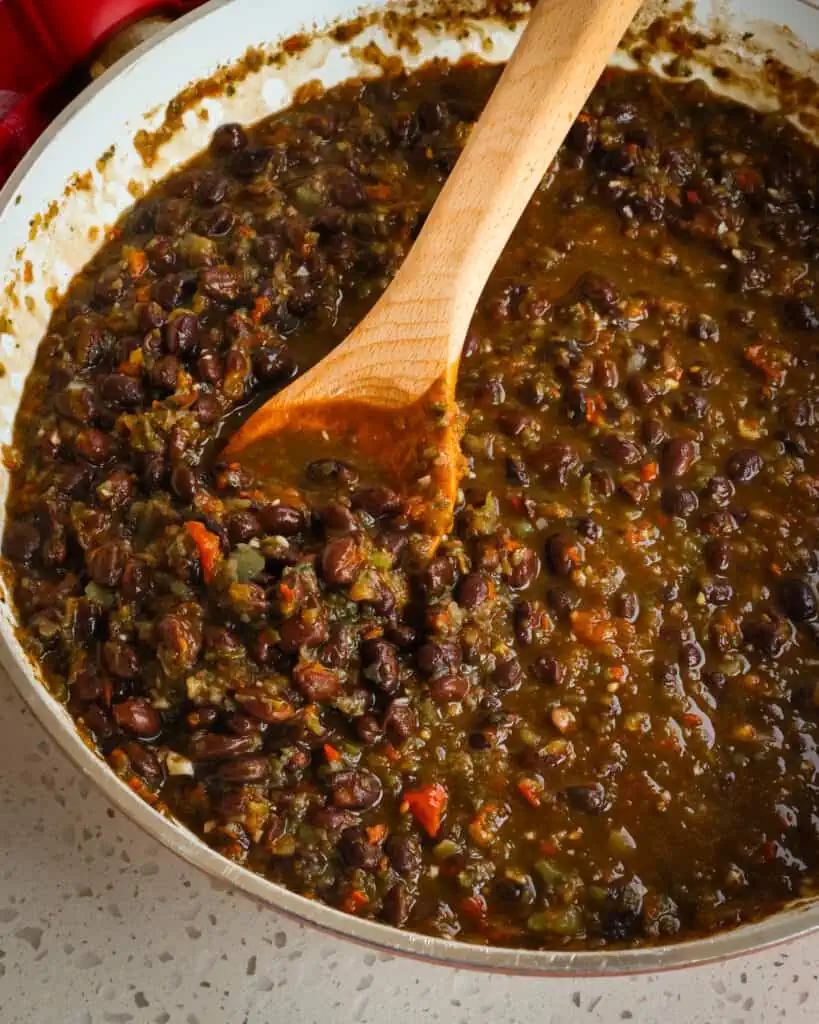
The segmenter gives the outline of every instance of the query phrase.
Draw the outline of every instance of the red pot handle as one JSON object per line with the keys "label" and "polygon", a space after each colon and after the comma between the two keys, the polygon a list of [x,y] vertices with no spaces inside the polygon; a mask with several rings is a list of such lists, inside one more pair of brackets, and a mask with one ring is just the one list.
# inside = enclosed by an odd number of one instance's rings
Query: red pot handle
{"label": "red pot handle", "polygon": [[57,80],[67,71],[87,61],[103,43],[125,25],[150,15],[165,14],[176,17],[198,5],[203,0],[0,0],[0,89],[21,93],[29,93]]}

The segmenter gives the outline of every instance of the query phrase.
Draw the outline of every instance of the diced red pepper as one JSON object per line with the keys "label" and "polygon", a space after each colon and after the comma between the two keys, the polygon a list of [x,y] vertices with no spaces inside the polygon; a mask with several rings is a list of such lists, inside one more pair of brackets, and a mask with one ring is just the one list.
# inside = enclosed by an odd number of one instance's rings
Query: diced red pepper
{"label": "diced red pepper", "polygon": [[221,557],[221,544],[218,536],[207,529],[200,521],[186,521],[184,525],[196,544],[199,554],[203,577],[206,583],[210,583],[214,577],[216,566]]}
{"label": "diced red pepper", "polygon": [[518,790],[527,802],[533,807],[538,808],[541,804],[540,795],[543,789],[536,780],[531,778],[522,778],[517,785]]}
{"label": "diced red pepper", "polygon": [[437,782],[405,793],[401,806],[402,814],[408,810],[432,839],[439,833],[442,815],[445,811],[448,801],[448,794],[445,788]]}
{"label": "diced red pepper", "polygon": [[341,909],[348,913],[354,914],[359,910],[369,904],[369,899],[364,891],[358,890],[352,890],[345,898],[341,905]]}

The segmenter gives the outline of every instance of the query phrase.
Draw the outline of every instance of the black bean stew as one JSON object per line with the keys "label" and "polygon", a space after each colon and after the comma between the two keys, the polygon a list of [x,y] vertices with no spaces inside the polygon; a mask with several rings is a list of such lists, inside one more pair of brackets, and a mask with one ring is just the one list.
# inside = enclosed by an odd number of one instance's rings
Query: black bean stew
{"label": "black bean stew", "polygon": [[293,454],[300,484],[269,495],[238,467],[219,463],[219,445],[247,412],[340,341],[382,291],[407,251],[498,75],[495,69],[471,65],[346,84],[251,128],[220,126],[207,153],[137,204],[55,312],[18,413],[14,477],[4,542],[27,647],[92,743],[121,777],[153,804],[170,810],[225,856],[347,912],[470,942],[573,948],[666,941],[735,925],[809,891],[819,863],[819,519],[817,154],[783,121],[712,97],[701,84],[668,85],[646,76],[607,71],[524,217],[482,298],[467,344],[459,380],[468,466],[454,531],[425,563],[402,498],[383,483],[360,481],[357,466]]}

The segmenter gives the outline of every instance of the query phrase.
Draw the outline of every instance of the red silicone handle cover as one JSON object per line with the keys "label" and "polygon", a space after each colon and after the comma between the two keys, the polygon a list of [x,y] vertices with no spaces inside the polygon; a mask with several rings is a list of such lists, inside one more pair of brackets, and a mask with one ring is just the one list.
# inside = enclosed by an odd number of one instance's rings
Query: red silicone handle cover
{"label": "red silicone handle cover", "polygon": [[66,71],[87,60],[99,46],[122,26],[153,14],[166,14],[178,16],[197,5],[202,0],[0,0],[0,88],[22,93],[29,92],[59,79]]}

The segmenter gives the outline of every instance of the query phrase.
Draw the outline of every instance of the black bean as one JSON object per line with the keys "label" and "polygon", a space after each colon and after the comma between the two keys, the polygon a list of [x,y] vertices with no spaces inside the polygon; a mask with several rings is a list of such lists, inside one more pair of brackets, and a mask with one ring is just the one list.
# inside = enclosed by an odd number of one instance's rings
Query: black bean
{"label": "black bean", "polygon": [[726,474],[733,481],[739,483],[746,483],[753,479],[762,469],[764,464],[761,456],[754,449],[739,449],[730,455],[726,462]]}
{"label": "black bean", "polygon": [[643,452],[636,444],[626,439],[613,434],[598,437],[598,444],[603,455],[613,461],[620,466],[634,465],[641,460]]}
{"label": "black bean", "polygon": [[230,169],[237,177],[247,180],[257,177],[267,169],[273,157],[273,150],[268,147],[253,147],[245,146],[233,154],[230,161]]}
{"label": "black bean", "polygon": [[397,651],[395,645],[384,639],[374,638],[363,642],[360,649],[361,657],[362,675],[365,680],[378,689],[388,694],[394,694],[398,689],[400,684]]}
{"label": "black bean", "polygon": [[649,447],[655,448],[661,446],[667,438],[665,427],[661,420],[653,418],[649,418],[643,422],[642,435],[645,442]]}
{"label": "black bean", "polygon": [[523,671],[519,661],[515,658],[511,658],[501,661],[497,664],[492,674],[492,681],[497,688],[503,690],[510,690],[516,688],[523,680]]}
{"label": "black bean", "polygon": [[294,363],[292,355],[287,345],[282,342],[274,347],[266,347],[258,350],[254,353],[252,363],[254,373],[259,380],[269,382],[291,376],[294,370]]}
{"label": "black bean", "polygon": [[395,698],[389,704],[386,710],[383,721],[383,727],[396,741],[400,743],[417,733],[419,726],[418,716],[415,709],[406,698]]}
{"label": "black bean", "polygon": [[239,757],[256,752],[259,748],[261,740],[258,733],[245,736],[225,735],[208,733],[192,737],[188,747],[188,752],[191,759],[197,762],[224,761]]}
{"label": "black bean", "polygon": [[127,550],[124,545],[117,542],[107,542],[89,551],[86,557],[86,561],[89,574],[92,580],[101,586],[108,587],[115,587],[121,580],[127,560]]}
{"label": "black bean", "polygon": [[790,646],[792,642],[792,626],[784,619],[776,615],[764,614],[745,619],[742,624],[742,632],[745,642],[752,645],[764,658],[778,659]]}
{"label": "black bean", "polygon": [[395,927],[400,928],[406,924],[411,914],[413,901],[410,895],[406,884],[399,880],[393,884],[386,894],[382,904],[381,914],[386,921]]}
{"label": "black bean", "polygon": [[785,305],[785,313],[788,324],[797,329],[809,331],[819,331],[819,314],[815,305],[803,300],[789,300]]}
{"label": "black bean", "polygon": [[143,738],[155,738],[162,729],[162,722],[158,711],[146,700],[139,698],[131,698],[114,705],[113,710],[114,717],[118,725],[126,731]]}
{"label": "black bean", "polygon": [[242,756],[220,763],[217,769],[218,776],[225,782],[240,784],[250,784],[264,781],[268,778],[270,771],[269,761],[263,757]]}
{"label": "black bean", "polygon": [[528,487],[530,483],[530,476],[523,460],[520,456],[514,455],[506,458],[506,477],[509,482],[516,486]]}
{"label": "black bean", "polygon": [[662,467],[664,472],[670,476],[677,477],[685,475],[699,457],[699,447],[696,441],[680,438],[669,440],[664,449],[662,455]]}
{"label": "black bean", "polygon": [[221,417],[223,409],[219,400],[215,394],[204,394],[200,394],[193,408],[196,414],[198,422],[204,426],[209,426],[217,422]]}
{"label": "black bean", "polygon": [[638,596],[632,592],[624,592],[617,595],[614,602],[614,611],[617,616],[624,619],[629,622],[635,622],[639,616],[640,612],[640,604]]}
{"label": "black bean", "polygon": [[471,610],[475,610],[488,600],[490,592],[490,583],[481,573],[469,573],[460,580],[457,591],[457,599],[461,607]]}
{"label": "black bean", "polygon": [[565,531],[551,535],[546,544],[546,562],[553,573],[563,576],[569,576],[576,565],[583,561],[583,549],[574,535]]}
{"label": "black bean", "polygon": [[266,532],[281,536],[290,537],[294,536],[301,532],[305,525],[305,515],[301,510],[287,505],[280,504],[263,507],[260,511],[261,520]]}
{"label": "black bean", "polygon": [[89,428],[80,432],[75,441],[75,447],[78,453],[90,463],[94,465],[102,465],[113,457],[116,443],[111,436],[95,428]]}
{"label": "black bean", "polygon": [[117,728],[110,713],[95,702],[83,710],[81,719],[99,741],[107,740],[116,732]]}
{"label": "black bean", "polygon": [[704,662],[705,658],[704,652],[699,644],[695,642],[687,642],[682,645],[680,651],[680,661],[683,666],[691,670],[700,668]]}
{"label": "black bean", "polygon": [[151,455],[145,461],[142,473],[142,481],[145,487],[148,492],[153,492],[159,489],[162,485],[167,474],[168,466],[164,458],[160,455]]}
{"label": "black bean", "polygon": [[316,662],[308,662],[299,663],[293,671],[293,679],[298,690],[311,702],[327,702],[337,696],[341,688],[341,679],[334,671]]}
{"label": "black bean", "polygon": [[758,263],[746,263],[737,265],[733,275],[733,286],[742,293],[756,292],[765,288],[770,280],[770,272],[767,267]]}
{"label": "black bean", "polygon": [[787,578],[780,583],[779,590],[779,601],[785,614],[794,622],[804,622],[815,618],[817,611],[817,599],[815,590],[806,580],[798,578]]}
{"label": "black bean", "polygon": [[184,463],[178,463],[174,468],[171,474],[171,486],[175,494],[186,503],[191,504],[197,492],[199,483],[195,471],[190,467]]}
{"label": "black bean", "polygon": [[436,678],[431,681],[429,688],[430,697],[435,701],[440,703],[460,701],[468,694],[470,687],[469,679],[465,675],[448,674]]}
{"label": "black bean", "polygon": [[364,770],[345,770],[331,776],[330,781],[334,804],[337,808],[354,810],[370,808],[377,805],[381,799],[383,788],[381,781],[374,773]]}
{"label": "black bean", "polygon": [[376,518],[393,515],[399,511],[402,503],[398,494],[389,488],[381,486],[359,490],[353,493],[351,501],[354,508],[362,509]]}
{"label": "black bean", "polygon": [[594,148],[597,136],[595,124],[588,118],[580,118],[573,123],[567,138],[567,145],[576,152],[585,156],[591,153]]}
{"label": "black bean", "polygon": [[372,745],[379,741],[384,733],[381,724],[375,716],[371,714],[365,714],[356,719],[355,724],[356,733],[359,739],[367,745]]}
{"label": "black bean", "polygon": [[196,364],[196,372],[201,381],[214,385],[218,385],[222,380],[224,373],[224,368],[222,358],[215,352],[209,351],[202,354],[199,358]]}
{"label": "black bean", "polygon": [[116,677],[122,679],[132,679],[138,675],[140,667],[139,657],[133,647],[121,641],[115,640],[108,640],[103,647],[103,656],[106,667]]}
{"label": "black bean", "polygon": [[248,137],[242,126],[235,123],[227,123],[219,126],[214,132],[211,141],[211,150],[220,155],[229,154],[248,146]]}
{"label": "black bean", "polygon": [[430,562],[418,578],[418,583],[422,593],[428,596],[440,596],[453,584],[455,577],[454,567],[451,559],[444,555],[436,555]]}
{"label": "black bean", "polygon": [[728,581],[721,579],[708,579],[703,582],[701,588],[702,593],[708,603],[718,606],[721,606],[729,603],[733,596],[733,589]]}
{"label": "black bean", "polygon": [[359,527],[358,519],[349,508],[339,502],[333,502],[322,509],[318,514],[323,526],[328,533],[339,534],[348,534],[356,532]]}
{"label": "black bean", "polygon": [[388,838],[385,845],[385,851],[393,868],[398,874],[407,875],[419,870],[422,862],[422,852],[421,847],[417,839],[411,835],[391,834]]}
{"label": "black bean", "polygon": [[[627,387],[629,394],[634,402],[640,406],[648,406],[659,397],[659,393],[656,387],[649,381],[643,377],[639,376],[634,376],[628,379]],[[646,436],[646,442],[650,444],[657,444]],[[646,424],[644,424],[643,432],[645,437],[646,431]],[[658,423],[659,421],[651,420],[647,423]]]}
{"label": "black bean", "polygon": [[705,487],[705,494],[708,499],[719,507],[723,507],[727,505],[735,495],[735,489],[731,481],[726,477],[717,475],[710,478]]}
{"label": "black bean", "polygon": [[724,537],[715,537],[708,541],[705,548],[705,560],[710,570],[716,573],[725,573],[730,566],[731,558],[731,545],[729,540]]}
{"label": "black bean", "polygon": [[436,676],[441,675],[445,672],[455,672],[460,668],[463,658],[461,645],[452,641],[433,641],[424,644],[418,649],[417,660],[419,671],[426,676]]}
{"label": "black bean", "polygon": [[686,519],[697,510],[699,504],[696,493],[690,489],[674,486],[664,488],[662,492],[661,503],[664,512],[671,517]]}
{"label": "black bean", "polygon": [[575,287],[582,298],[588,299],[599,312],[603,314],[613,312],[620,297],[617,288],[613,282],[598,273],[588,272],[579,277]]}
{"label": "black bean", "polygon": [[565,666],[553,656],[541,656],[535,660],[531,668],[532,674],[537,681],[545,685],[554,686],[560,685],[563,681],[565,677]]}
{"label": "black bean", "polygon": [[358,480],[358,473],[354,468],[345,463],[335,459],[321,459],[309,463],[306,468],[307,476],[313,481],[319,483],[332,483],[347,487],[354,487]]}
{"label": "black bean", "polygon": [[165,355],[155,362],[151,370],[151,381],[153,385],[163,391],[172,392],[176,390],[178,376],[180,369],[180,363],[175,355]]}
{"label": "black bean", "polygon": [[609,802],[607,793],[601,783],[597,782],[591,784],[567,786],[564,791],[566,797],[570,805],[575,809],[589,814],[596,815],[606,810]]}
{"label": "black bean", "polygon": [[164,778],[164,771],[161,764],[153,752],[135,741],[130,741],[123,744],[123,748],[131,764],[132,770],[146,781],[155,785],[161,782]]}
{"label": "black bean", "polygon": [[367,871],[376,871],[381,857],[381,847],[379,843],[370,841],[367,834],[361,826],[354,826],[343,830],[338,845],[339,852],[344,862],[351,867]]}
{"label": "black bean", "polygon": [[305,616],[298,614],[285,620],[280,627],[280,645],[286,652],[295,653],[302,646],[317,646],[325,641],[329,635],[326,615],[313,615]]}
{"label": "black bean", "polygon": [[232,544],[246,543],[261,534],[262,528],[260,520],[256,513],[250,510],[238,510],[229,515],[227,522],[228,535]]}
{"label": "black bean", "polygon": [[29,563],[38,551],[42,543],[39,531],[33,523],[22,520],[14,520],[6,528],[3,540],[4,555],[12,561],[24,565]]}
{"label": "black bean", "polygon": [[284,248],[284,244],[281,238],[276,235],[269,234],[258,236],[254,241],[253,247],[255,255],[261,264],[266,267],[273,267],[283,254]]}
{"label": "black bean", "polygon": [[542,447],[530,460],[530,464],[546,484],[556,484],[562,488],[566,486],[570,475],[579,465],[579,459],[577,453],[570,445],[561,443],[551,443]]}
{"label": "black bean", "polygon": [[535,633],[540,617],[537,605],[529,601],[520,601],[515,605],[513,617],[515,635],[519,644],[524,646],[534,643]]}
{"label": "black bean", "polygon": [[343,208],[351,210],[358,209],[367,204],[367,195],[362,185],[352,174],[343,173],[337,175],[331,183],[331,194],[334,201]]}
{"label": "black bean", "polygon": [[164,345],[168,353],[184,356],[189,355],[195,351],[199,343],[199,321],[196,315],[184,312],[174,317],[165,324],[163,337]]}
{"label": "black bean", "polygon": [[348,585],[354,582],[358,575],[364,560],[364,554],[355,539],[349,535],[332,539],[325,545],[321,558],[322,573],[326,581],[335,585]]}
{"label": "black bean", "polygon": [[534,551],[527,547],[520,547],[512,551],[509,557],[509,566],[506,576],[506,581],[509,587],[514,590],[524,590],[536,579],[540,572],[540,560]]}
{"label": "black bean", "polygon": [[404,624],[396,624],[387,627],[385,634],[389,640],[395,644],[401,650],[408,651],[415,647],[418,640],[418,636],[416,630],[411,626]]}
{"label": "black bean", "polygon": [[[236,222],[236,215],[227,204],[219,204],[210,209],[201,212],[194,222],[194,232],[206,238],[220,238],[228,234],[233,228]],[[202,262],[213,258],[205,249]]]}
{"label": "black bean", "polygon": [[546,599],[551,609],[559,619],[565,619],[569,617],[571,611],[575,609],[579,603],[579,598],[576,592],[564,587],[555,587],[546,592]]}

